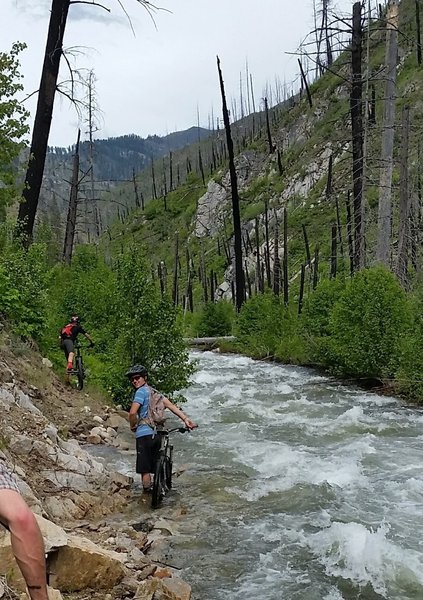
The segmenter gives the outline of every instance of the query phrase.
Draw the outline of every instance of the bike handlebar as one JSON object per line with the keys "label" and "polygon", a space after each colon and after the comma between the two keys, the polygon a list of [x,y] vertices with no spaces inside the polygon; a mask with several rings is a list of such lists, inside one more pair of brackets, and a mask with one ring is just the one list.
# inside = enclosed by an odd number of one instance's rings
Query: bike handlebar
{"label": "bike handlebar", "polygon": [[157,431],[157,434],[162,435],[168,435],[176,431],[183,433],[191,431],[189,428],[185,427],[177,427],[167,430],[165,429]]}

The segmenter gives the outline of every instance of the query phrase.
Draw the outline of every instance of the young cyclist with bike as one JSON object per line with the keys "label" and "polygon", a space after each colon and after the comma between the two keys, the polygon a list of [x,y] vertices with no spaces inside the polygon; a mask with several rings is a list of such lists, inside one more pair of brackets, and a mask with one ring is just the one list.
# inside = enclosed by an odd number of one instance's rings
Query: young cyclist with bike
{"label": "young cyclist with bike", "polygon": [[[130,380],[135,389],[135,392],[129,413],[129,421],[131,430],[135,432],[137,457],[136,462],[136,472],[141,475],[143,490],[147,492],[151,491],[151,473],[155,473],[155,468],[160,449],[160,436],[156,435],[156,429],[152,424],[147,422],[148,418],[150,394],[150,389],[147,383],[148,374],[146,369],[143,365],[136,364],[127,371],[126,375]],[[183,421],[187,429],[193,429],[198,426],[174,404],[167,398],[163,396],[163,400],[164,407],[168,409]]]}
{"label": "young cyclist with bike", "polygon": [[80,319],[77,314],[73,314],[70,319],[69,323],[61,329],[59,339],[67,361],[67,374],[72,373],[73,369],[74,354],[74,348],[76,340],[79,334],[84,335],[90,342],[90,347],[94,347],[94,343],[91,337],[81,325]]}

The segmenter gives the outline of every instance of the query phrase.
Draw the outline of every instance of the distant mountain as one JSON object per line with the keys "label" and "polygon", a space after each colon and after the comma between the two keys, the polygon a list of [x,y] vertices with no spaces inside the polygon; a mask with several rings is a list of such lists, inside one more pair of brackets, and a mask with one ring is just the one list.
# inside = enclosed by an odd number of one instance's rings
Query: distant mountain
{"label": "distant mountain", "polygon": [[[96,181],[107,181],[111,182],[131,179],[133,175],[133,169],[137,173],[147,166],[151,160],[159,158],[209,136],[211,131],[200,127],[192,127],[188,130],[171,133],[163,137],[155,135],[149,136],[145,139],[133,134],[105,139],[96,139],[94,143],[94,168]],[[70,168],[74,147],[63,148],[59,147],[49,147],[45,177],[48,179],[51,172],[61,167]],[[88,167],[89,145],[87,141],[80,143],[80,158],[82,171],[86,171]]]}

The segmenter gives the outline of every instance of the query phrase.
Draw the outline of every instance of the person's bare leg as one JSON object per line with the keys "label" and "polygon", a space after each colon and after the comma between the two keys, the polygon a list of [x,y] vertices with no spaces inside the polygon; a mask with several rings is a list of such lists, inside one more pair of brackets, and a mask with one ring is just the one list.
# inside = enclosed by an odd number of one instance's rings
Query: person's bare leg
{"label": "person's bare leg", "polygon": [[74,357],[75,353],[74,352],[70,352],[68,356],[68,360],[67,367],[69,368],[71,365],[73,369],[73,365]]}
{"label": "person's bare leg", "polygon": [[0,489],[0,520],[10,529],[12,550],[27,585],[31,600],[48,600],[44,544],[40,530],[34,515],[18,492],[6,489]]}
{"label": "person's bare leg", "polygon": [[142,481],[143,489],[149,489],[151,486],[151,477],[150,473],[142,473]]}

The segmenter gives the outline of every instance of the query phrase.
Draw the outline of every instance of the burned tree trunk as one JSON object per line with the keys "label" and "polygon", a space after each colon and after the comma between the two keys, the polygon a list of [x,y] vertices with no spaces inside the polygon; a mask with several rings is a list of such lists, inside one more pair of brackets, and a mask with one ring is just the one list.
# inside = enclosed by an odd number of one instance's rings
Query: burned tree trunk
{"label": "burned tree trunk", "polygon": [[268,210],[268,204],[266,199],[265,201],[265,246],[266,250],[265,253],[265,260],[266,272],[267,284],[270,289],[271,287],[271,282],[270,259],[270,252],[269,233]]}
{"label": "burned tree trunk", "polygon": [[133,179],[132,177],[134,188],[135,200],[135,204],[137,208],[140,208],[141,205],[139,196],[138,189],[135,172],[135,170],[133,167]]}
{"label": "burned tree trunk", "polygon": [[280,291],[280,277],[281,271],[279,253],[279,229],[277,220],[275,224],[274,237],[274,250],[273,273],[273,293],[279,297]]}
{"label": "burned tree trunk", "polygon": [[392,201],[391,197],[392,181],[395,114],[396,73],[397,65],[398,45],[397,41],[398,37],[398,5],[395,0],[388,5],[386,52],[386,70],[385,93],[381,156],[381,168],[379,190],[378,223],[378,229],[376,259],[389,268],[390,264],[392,215]]}
{"label": "burned tree trunk", "polygon": [[422,54],[421,37],[421,33],[420,10],[420,3],[419,5],[420,0],[415,0],[416,27],[416,40],[417,56],[417,60],[419,66],[422,62]]}
{"label": "burned tree trunk", "polygon": [[287,307],[289,303],[289,291],[288,268],[288,234],[287,207],[284,208],[283,237],[284,250],[283,253],[283,289],[284,303]]}
{"label": "burned tree trunk", "polygon": [[73,160],[73,167],[71,185],[70,198],[67,219],[63,255],[63,262],[68,265],[71,263],[76,225],[78,194],[79,172],[79,154],[80,134],[80,130],[78,130],[77,140]]}
{"label": "burned tree trunk", "polygon": [[265,108],[266,124],[267,135],[269,148],[269,152],[271,155],[274,151],[274,148],[272,138],[270,124],[269,118],[269,114],[268,101],[266,97],[264,99]]}
{"label": "burned tree trunk", "polygon": [[24,201],[19,205],[18,222],[18,228],[24,235],[24,243],[27,247],[31,242],[44,170],[55,97],[60,61],[63,51],[63,40],[70,2],[70,0],[53,0],[52,5],[45,53],[34,123],[28,163],[23,194]]}
{"label": "burned tree trunk", "polygon": [[400,182],[399,228],[398,243],[397,274],[402,285],[406,288],[407,280],[407,270],[408,242],[410,235],[410,220],[411,200],[409,192],[408,177],[409,130],[409,116],[410,110],[409,106],[404,106],[402,118],[402,144]]}
{"label": "burned tree trunk", "polygon": [[353,162],[352,167],[354,218],[354,269],[358,270],[364,267],[364,214],[363,191],[363,126],[362,103],[363,86],[362,75],[362,49],[363,35],[361,19],[361,14],[362,6],[360,2],[356,2],[353,6],[353,20],[352,43],[351,47],[352,55],[352,83],[350,99],[350,105],[352,132],[352,148]]}
{"label": "burned tree trunk", "polygon": [[312,98],[310,90],[308,84],[303,68],[302,64],[300,59],[298,59],[299,67],[300,67],[301,77],[302,80],[306,90],[308,102],[310,107],[312,107]]}
{"label": "burned tree trunk", "polygon": [[231,182],[232,202],[232,206],[234,233],[235,273],[236,297],[236,308],[239,313],[245,300],[245,282],[243,268],[241,226],[237,177],[234,159],[234,152],[228,111],[227,106],[223,79],[221,70],[219,57],[217,57],[217,63],[222,99],[222,104],[223,118],[225,126],[227,146],[229,158],[229,167]]}
{"label": "burned tree trunk", "polygon": [[335,278],[337,273],[337,225],[332,223],[331,246],[331,251],[330,270],[330,274],[331,278]]}

